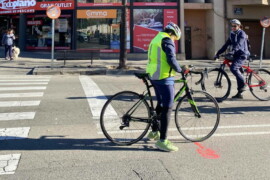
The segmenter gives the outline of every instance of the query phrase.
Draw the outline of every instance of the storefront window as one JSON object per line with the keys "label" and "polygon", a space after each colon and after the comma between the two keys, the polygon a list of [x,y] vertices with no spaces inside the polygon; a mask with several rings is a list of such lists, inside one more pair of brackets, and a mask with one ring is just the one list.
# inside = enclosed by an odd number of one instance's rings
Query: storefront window
{"label": "storefront window", "polygon": [[[52,20],[47,17],[43,15],[29,15],[27,18],[27,27],[26,48],[29,49],[50,49],[52,44]],[[71,45],[71,38],[72,40],[71,33],[72,35],[71,28],[72,24],[71,19],[71,15],[64,15],[60,17],[61,18],[55,20],[55,49],[70,49]]]}
{"label": "storefront window", "polygon": [[104,49],[119,50],[120,46],[120,26],[121,14],[121,10],[111,9],[104,9],[100,10],[97,9],[93,10],[78,10],[77,13],[78,20],[77,23],[77,49]]}
{"label": "storefront window", "polygon": [[134,2],[177,2],[177,0],[134,0]]}

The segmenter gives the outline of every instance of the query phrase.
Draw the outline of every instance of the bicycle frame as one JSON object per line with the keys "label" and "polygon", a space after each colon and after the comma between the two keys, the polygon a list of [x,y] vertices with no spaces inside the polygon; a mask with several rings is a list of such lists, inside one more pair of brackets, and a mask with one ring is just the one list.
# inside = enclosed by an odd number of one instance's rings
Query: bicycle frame
{"label": "bicycle frame", "polygon": [[[126,117],[131,119],[130,120],[136,121],[145,122],[149,123],[149,121],[152,122],[157,116],[154,106],[153,99],[151,92],[151,88],[153,88],[153,85],[148,83],[147,79],[143,78],[142,78],[144,85],[145,83],[146,89],[141,96],[139,101],[134,104],[132,108],[125,114],[129,115]],[[186,78],[184,74],[182,74],[182,79],[178,80],[175,80],[175,83],[183,83],[183,85],[180,89],[176,94],[174,98],[174,102],[177,102],[184,92],[186,92],[188,99],[188,101],[192,107],[192,108],[194,112],[197,117],[200,117],[200,113],[192,96],[189,89]],[[131,117],[131,116],[135,111],[139,105],[143,102],[142,100],[148,101],[149,99],[150,103],[150,111],[151,115],[150,119],[146,119]]]}
{"label": "bicycle frame", "polygon": [[[246,83],[250,88],[254,87],[258,87],[265,86],[266,84],[266,83],[255,71],[250,68],[250,61],[248,61],[248,65],[247,66],[243,65],[241,67],[245,69],[246,75]],[[263,82],[258,85],[253,85],[248,83],[248,78],[251,73],[253,73],[255,78],[259,81],[261,82]],[[227,59],[225,59],[221,65],[220,69],[224,70],[225,66],[231,67],[232,61]],[[217,80],[221,80],[222,76],[222,74],[220,78],[219,75],[220,77],[220,73],[217,78]],[[218,81],[216,82],[221,82],[219,81]]]}

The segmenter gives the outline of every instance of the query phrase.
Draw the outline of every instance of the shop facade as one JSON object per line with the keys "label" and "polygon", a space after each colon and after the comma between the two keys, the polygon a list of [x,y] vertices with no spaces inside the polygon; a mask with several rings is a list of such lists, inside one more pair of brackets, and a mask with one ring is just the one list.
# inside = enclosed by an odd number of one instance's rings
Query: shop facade
{"label": "shop facade", "polygon": [[[13,28],[17,37],[16,44],[23,50],[50,50],[52,41],[51,36],[51,21],[46,15],[46,8],[52,4],[60,6],[61,10],[61,14],[60,18],[56,20],[55,37],[55,50],[67,50],[71,49],[80,50],[100,50],[100,52],[115,53],[120,52],[121,27],[122,22],[121,15],[125,8],[122,6],[122,0],[104,0],[52,1],[29,0],[24,4],[20,4],[18,0],[4,0],[0,8],[1,29],[2,33],[8,28]],[[180,25],[179,0],[153,0],[149,1],[139,0],[127,1],[127,2],[126,20],[127,28],[126,30],[127,34],[126,42],[128,52],[135,53],[146,53],[150,42],[157,33],[163,29],[168,22],[173,22]],[[179,54],[179,48],[180,43],[177,42],[177,51]]]}

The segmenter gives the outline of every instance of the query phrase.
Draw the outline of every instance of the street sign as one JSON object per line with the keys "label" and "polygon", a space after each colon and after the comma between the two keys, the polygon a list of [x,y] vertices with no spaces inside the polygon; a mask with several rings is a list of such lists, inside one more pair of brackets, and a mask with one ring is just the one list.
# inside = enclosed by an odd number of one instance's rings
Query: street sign
{"label": "street sign", "polygon": [[260,21],[260,22],[262,26],[262,27],[267,28],[270,26],[270,18],[266,17],[263,17]]}
{"label": "street sign", "polygon": [[59,18],[59,17],[61,14],[61,10],[58,6],[52,5],[48,7],[46,12],[47,16],[51,19],[55,19]]}

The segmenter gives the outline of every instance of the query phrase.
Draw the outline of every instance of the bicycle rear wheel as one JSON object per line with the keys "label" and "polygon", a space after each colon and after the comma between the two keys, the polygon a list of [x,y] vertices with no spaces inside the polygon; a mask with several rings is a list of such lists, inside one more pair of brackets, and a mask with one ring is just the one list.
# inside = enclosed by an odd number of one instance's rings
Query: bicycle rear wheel
{"label": "bicycle rear wheel", "polygon": [[270,100],[270,72],[264,69],[259,69],[259,70],[252,72],[249,77],[249,81],[248,82],[251,93],[258,99],[262,101],[266,101]]}
{"label": "bicycle rear wheel", "polygon": [[[209,94],[205,92],[201,91],[196,91],[190,90],[191,95],[194,101],[189,100],[187,95],[180,99],[180,100],[176,107],[175,120],[176,126],[180,134],[187,140],[194,142],[200,142],[205,140],[212,136],[216,130],[218,126],[220,118],[220,110],[217,101]],[[199,116],[198,113],[196,113],[199,112]]]}
{"label": "bicycle rear wheel", "polygon": [[[130,145],[137,142],[143,138],[147,132],[151,124],[150,117],[150,109],[148,104],[145,100],[141,98],[139,94],[129,91],[124,91],[116,94],[109,99],[105,104],[101,112],[100,121],[101,128],[103,132],[107,139],[116,144],[121,145]],[[139,120],[144,120],[144,122]]]}
{"label": "bicycle rear wheel", "polygon": [[202,84],[202,89],[206,91],[214,97],[219,102],[221,102],[227,99],[230,93],[231,87],[231,82],[229,78],[227,73],[223,70],[218,68],[214,68],[216,69],[213,69],[208,72],[208,76],[205,78],[203,83]]}

